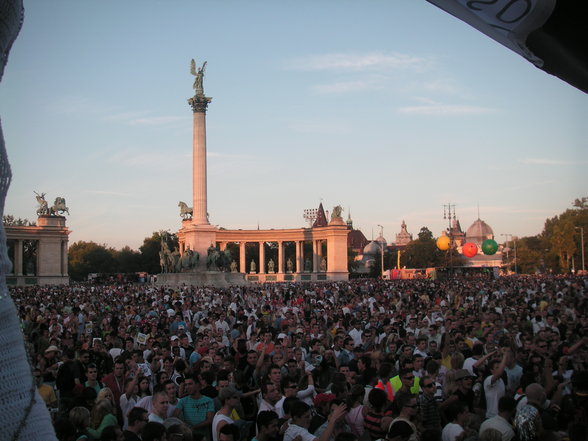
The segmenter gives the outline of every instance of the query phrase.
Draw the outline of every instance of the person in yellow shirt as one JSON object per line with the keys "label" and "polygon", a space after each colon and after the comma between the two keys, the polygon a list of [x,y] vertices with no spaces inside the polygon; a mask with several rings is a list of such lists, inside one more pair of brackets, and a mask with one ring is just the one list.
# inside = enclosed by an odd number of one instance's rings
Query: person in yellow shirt
{"label": "person in yellow shirt", "polygon": [[49,385],[42,382],[42,377],[40,369],[34,369],[33,374],[37,387],[38,392],[43,399],[46,405],[50,412],[55,409],[56,411],[58,406],[57,397],[55,391],[52,386]]}

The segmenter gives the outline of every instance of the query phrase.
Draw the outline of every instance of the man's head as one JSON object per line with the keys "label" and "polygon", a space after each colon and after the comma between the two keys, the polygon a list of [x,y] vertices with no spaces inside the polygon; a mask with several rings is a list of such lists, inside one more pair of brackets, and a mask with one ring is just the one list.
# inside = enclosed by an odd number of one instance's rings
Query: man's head
{"label": "man's head", "polygon": [[265,439],[273,438],[277,435],[278,431],[278,416],[275,412],[271,411],[261,411],[257,416],[257,423],[258,431],[260,438]]}
{"label": "man's head", "polygon": [[240,431],[238,427],[234,424],[226,424],[220,428],[219,434],[218,441],[238,441],[240,437]]}
{"label": "man's head", "polygon": [[268,382],[262,384],[261,388],[261,392],[264,400],[272,405],[278,402],[281,397],[278,387],[275,384]]}
{"label": "man's head", "polygon": [[184,382],[187,393],[192,396],[198,396],[200,393],[200,383],[199,379],[195,376],[187,376]]}
{"label": "man's head", "polygon": [[525,393],[527,397],[529,404],[534,404],[539,407],[543,405],[546,399],[546,393],[544,388],[541,384],[537,383],[533,383],[526,386]]}
{"label": "man's head", "polygon": [[414,375],[411,368],[404,368],[399,371],[399,376],[401,380],[403,388],[410,388],[413,386],[414,382]]}
{"label": "man's head", "polygon": [[129,428],[131,428],[133,432],[140,433],[148,421],[148,413],[146,409],[139,407],[135,407],[131,409],[128,415],[128,424]]}
{"label": "man's head", "polygon": [[234,408],[239,405],[239,402],[241,394],[232,386],[228,386],[219,391],[219,400],[223,406],[227,406],[231,408]]}
{"label": "man's head", "polygon": [[268,371],[268,380],[276,385],[280,385],[281,375],[281,370],[279,366],[274,364],[275,365],[271,365]]}
{"label": "man's head", "polygon": [[166,392],[159,392],[154,394],[152,399],[153,413],[163,418],[167,417],[167,411],[169,404],[169,398]]}
{"label": "man's head", "polygon": [[430,398],[434,396],[436,391],[436,385],[434,380],[433,377],[427,375],[423,377],[420,383],[421,390],[422,390],[424,395]]}
{"label": "man's head", "polygon": [[410,425],[405,421],[399,420],[390,425],[386,437],[386,441],[407,441],[412,435],[414,431]]}
{"label": "man's head", "polygon": [[177,394],[177,387],[173,380],[168,380],[163,383],[163,384],[165,388],[165,391],[167,395],[170,400],[175,399]]}
{"label": "man's head", "polygon": [[120,378],[124,376],[125,369],[125,365],[124,361],[122,361],[116,360],[114,366],[113,373],[115,377]]}
{"label": "man's head", "polygon": [[92,363],[88,365],[87,368],[86,374],[88,381],[95,381],[97,378],[98,373],[97,366],[94,364]]}

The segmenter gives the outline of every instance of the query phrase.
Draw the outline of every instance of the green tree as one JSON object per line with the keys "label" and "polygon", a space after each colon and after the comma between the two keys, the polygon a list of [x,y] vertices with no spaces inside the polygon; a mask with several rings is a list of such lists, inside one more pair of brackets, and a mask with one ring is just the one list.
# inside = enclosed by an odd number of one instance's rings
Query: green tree
{"label": "green tree", "polygon": [[36,226],[36,223],[28,220],[29,219],[16,218],[12,215],[8,214],[3,216],[3,225],[8,226]]}
{"label": "green tree", "polygon": [[78,241],[70,246],[68,256],[70,277],[74,280],[81,281],[86,280],[89,273],[112,273],[116,271],[116,267],[115,250],[93,242]]}
{"label": "green tree", "polygon": [[[143,245],[139,248],[141,256],[141,270],[151,274],[157,274],[161,272],[160,258],[159,253],[161,249],[162,239],[162,234],[159,232],[153,232],[152,236],[144,239]],[[178,239],[176,234],[165,232],[165,238],[169,249],[173,251],[174,248],[179,246],[178,243]]]}
{"label": "green tree", "polygon": [[115,252],[114,255],[116,262],[116,272],[127,274],[141,271],[142,265],[141,253],[137,251],[133,250],[128,246],[126,246],[121,249]]}
{"label": "green tree", "polygon": [[519,273],[526,274],[532,274],[545,272],[546,268],[545,255],[545,245],[539,236],[530,236],[521,238],[517,242],[517,269]]}
{"label": "green tree", "polygon": [[431,231],[426,227],[422,227],[418,234],[418,239],[411,241],[407,246],[401,257],[401,266],[409,268],[423,268],[443,266],[444,260],[444,254],[436,247],[436,242]]}

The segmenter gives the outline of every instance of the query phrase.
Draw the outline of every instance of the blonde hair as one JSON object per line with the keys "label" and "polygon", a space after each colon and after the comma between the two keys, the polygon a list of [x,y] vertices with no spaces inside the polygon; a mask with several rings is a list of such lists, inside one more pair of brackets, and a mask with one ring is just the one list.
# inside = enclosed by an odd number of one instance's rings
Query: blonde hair
{"label": "blonde hair", "polygon": [[107,387],[103,387],[98,393],[96,398],[95,403],[97,403],[102,400],[106,399],[105,395],[109,392],[114,399],[114,395],[111,389]]}
{"label": "blonde hair", "polygon": [[464,356],[462,352],[457,351],[452,354],[450,359],[451,361],[451,365],[452,369],[456,370],[464,368],[463,367],[464,361]]}
{"label": "blonde hair", "polygon": [[87,408],[78,406],[71,409],[69,413],[69,419],[76,429],[79,430],[85,429],[90,423],[90,412]]}
{"label": "blonde hair", "polygon": [[501,432],[496,429],[492,428],[486,428],[479,436],[479,441],[500,441],[502,440],[502,436]]}
{"label": "blonde hair", "polygon": [[97,429],[100,425],[104,417],[109,414],[113,414],[113,407],[111,402],[107,399],[103,399],[97,402],[94,406],[92,410],[92,414],[91,423],[92,428]]}

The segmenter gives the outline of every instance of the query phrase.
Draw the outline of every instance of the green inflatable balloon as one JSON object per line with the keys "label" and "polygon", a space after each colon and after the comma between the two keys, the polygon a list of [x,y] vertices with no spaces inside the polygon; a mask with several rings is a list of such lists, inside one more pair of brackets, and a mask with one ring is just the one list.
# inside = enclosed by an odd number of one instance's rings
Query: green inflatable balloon
{"label": "green inflatable balloon", "polygon": [[492,255],[496,253],[498,249],[498,245],[497,242],[491,239],[488,239],[483,242],[482,246],[482,250],[485,255]]}

